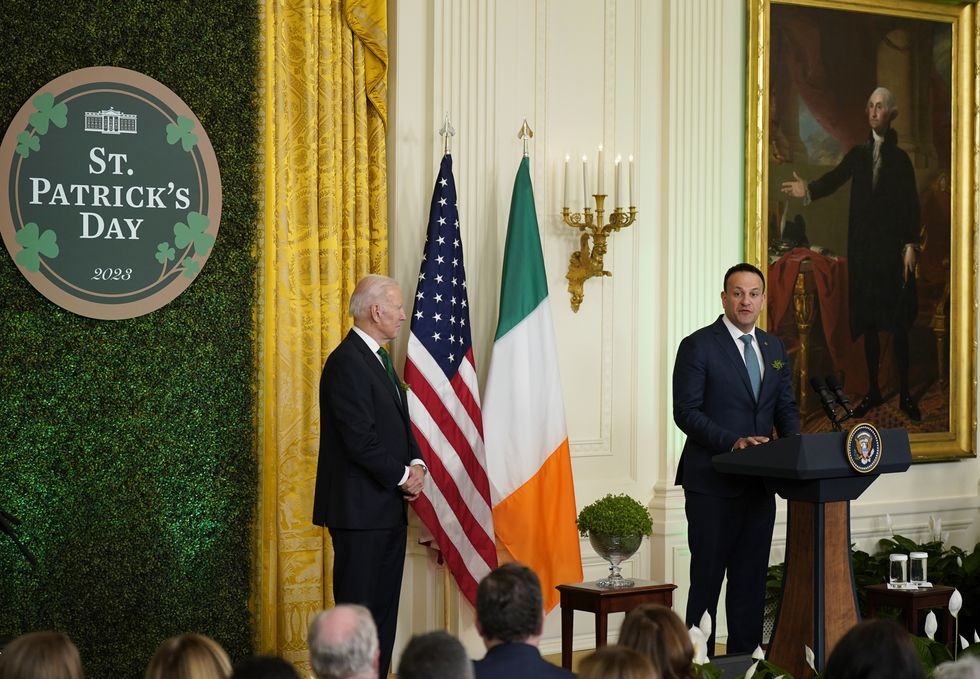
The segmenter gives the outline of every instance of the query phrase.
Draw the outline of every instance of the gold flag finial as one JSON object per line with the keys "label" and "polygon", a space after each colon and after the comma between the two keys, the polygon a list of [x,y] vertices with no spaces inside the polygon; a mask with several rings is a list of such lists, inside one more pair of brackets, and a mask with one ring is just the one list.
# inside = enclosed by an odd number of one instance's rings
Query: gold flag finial
{"label": "gold flag finial", "polygon": [[529,155],[528,150],[528,140],[533,137],[533,132],[529,126],[527,120],[525,118],[518,134],[518,138],[522,140],[524,145],[523,150],[523,154],[526,158]]}

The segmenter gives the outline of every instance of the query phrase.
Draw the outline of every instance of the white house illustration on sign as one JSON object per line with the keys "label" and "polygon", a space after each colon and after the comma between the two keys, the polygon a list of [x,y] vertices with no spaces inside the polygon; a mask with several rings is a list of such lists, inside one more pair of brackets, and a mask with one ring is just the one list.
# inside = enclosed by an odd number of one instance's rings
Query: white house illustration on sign
{"label": "white house illustration on sign", "polygon": [[133,114],[128,114],[117,111],[111,108],[97,112],[85,112],[85,132],[99,132],[103,134],[137,134],[137,116]]}

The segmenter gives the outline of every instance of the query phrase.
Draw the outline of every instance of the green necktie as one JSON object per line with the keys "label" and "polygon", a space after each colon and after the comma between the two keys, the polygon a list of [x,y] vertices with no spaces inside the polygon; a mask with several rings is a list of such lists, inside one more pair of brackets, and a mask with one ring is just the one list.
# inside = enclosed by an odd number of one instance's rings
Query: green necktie
{"label": "green necktie", "polygon": [[379,347],[377,353],[381,359],[385,369],[390,379],[396,388],[400,387],[400,382],[397,376],[389,354],[384,347]]}

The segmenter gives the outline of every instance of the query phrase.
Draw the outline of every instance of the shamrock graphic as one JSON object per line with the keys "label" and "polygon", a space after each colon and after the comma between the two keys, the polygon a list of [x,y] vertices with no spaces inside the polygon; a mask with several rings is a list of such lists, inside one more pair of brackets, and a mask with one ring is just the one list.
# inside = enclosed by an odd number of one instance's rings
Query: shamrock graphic
{"label": "shamrock graphic", "polygon": [[54,96],[51,92],[46,92],[34,98],[33,103],[37,110],[29,118],[30,124],[34,126],[38,134],[42,135],[46,134],[49,128],[49,122],[54,124],[57,128],[64,128],[67,123],[67,106],[63,103],[56,105],[54,103]]}
{"label": "shamrock graphic", "polygon": [[197,142],[197,136],[191,132],[195,125],[193,120],[182,116],[178,116],[176,125],[172,123],[166,125],[167,142],[172,145],[181,140],[182,147],[185,151],[189,152]]}
{"label": "shamrock graphic", "polygon": [[175,249],[170,246],[168,242],[163,242],[158,245],[158,250],[155,257],[159,263],[164,264],[168,261],[173,261],[175,257]]}
{"label": "shamrock graphic", "polygon": [[214,243],[215,237],[205,232],[209,225],[208,216],[195,212],[188,213],[187,224],[180,222],[174,225],[175,246],[182,249],[193,243],[195,250],[195,255],[200,256],[206,255]]}
{"label": "shamrock graphic", "polygon": [[193,279],[200,270],[200,264],[191,258],[188,257],[183,260],[183,275],[189,279]]}
{"label": "shamrock graphic", "polygon": [[56,233],[49,229],[40,234],[37,223],[29,222],[16,234],[15,241],[24,248],[15,255],[15,262],[31,272],[39,272],[41,255],[51,259],[56,258],[60,251],[56,241],[57,237]]}
{"label": "shamrock graphic", "polygon": [[39,136],[30,135],[26,130],[17,136],[18,143],[16,148],[16,152],[26,159],[32,151],[38,152],[40,148]]}

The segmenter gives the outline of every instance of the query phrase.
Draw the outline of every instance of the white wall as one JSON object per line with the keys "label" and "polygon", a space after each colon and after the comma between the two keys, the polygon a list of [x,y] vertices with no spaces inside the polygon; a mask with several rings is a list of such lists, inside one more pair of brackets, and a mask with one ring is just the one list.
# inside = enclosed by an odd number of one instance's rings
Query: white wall
{"label": "white wall", "polygon": [[[522,149],[516,135],[525,116],[535,135],[530,148],[531,169],[556,329],[579,508],[607,492],[626,492],[650,504],[655,520],[655,535],[623,569],[629,575],[677,583],[675,609],[684,614],[688,560],[682,491],[672,483],[683,438],[671,421],[670,378],[676,346],[682,337],[713,320],[721,311],[718,297],[723,270],[743,257],[744,5],[738,0],[392,0],[389,5],[392,38],[389,123],[391,244],[391,270],[406,290],[414,290],[431,193],[443,146],[437,132],[447,110],[458,132],[452,146],[476,357],[481,377],[485,376],[496,319],[500,267],[512,186]],[[607,187],[612,187],[611,160],[617,153],[638,156],[639,221],[611,238],[606,264],[614,277],[587,281],[581,311],[572,314],[564,276],[578,236],[560,220],[563,156],[589,154],[592,168],[598,143],[607,148]],[[891,513],[897,531],[922,538],[930,515],[940,516],[952,542],[970,548],[979,539],[978,460],[965,461],[914,466],[907,474],[880,479],[852,508],[853,536],[865,550],[885,534],[884,514]],[[444,573],[423,548],[410,549],[399,629],[398,648],[414,633],[445,626],[462,637],[474,658],[484,652],[472,625],[472,609],[449,587],[448,620],[444,614]],[[548,617],[542,651],[556,654],[561,647],[558,609]],[[577,612],[575,647],[594,646],[593,616]],[[587,580],[600,576],[606,568],[584,540],[582,550]],[[779,512],[773,556],[782,559],[786,515]]]}

